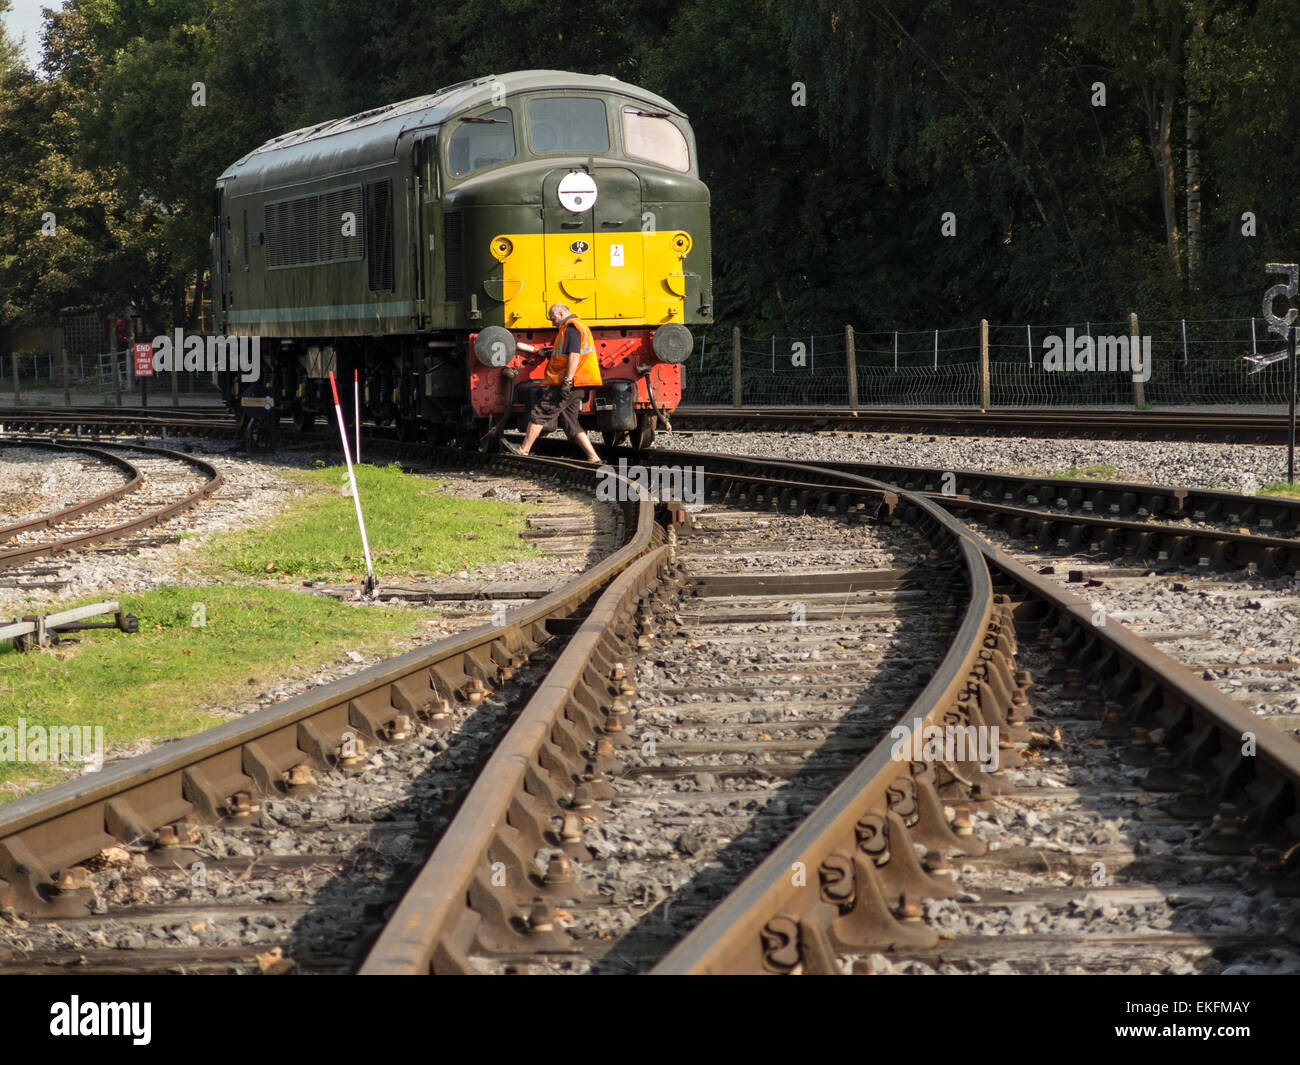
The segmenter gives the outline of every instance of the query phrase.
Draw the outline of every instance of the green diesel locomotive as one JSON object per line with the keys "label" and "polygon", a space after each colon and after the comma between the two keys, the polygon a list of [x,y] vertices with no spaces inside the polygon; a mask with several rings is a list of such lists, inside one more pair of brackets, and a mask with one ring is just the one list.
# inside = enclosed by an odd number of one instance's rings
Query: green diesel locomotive
{"label": "green diesel locomotive", "polygon": [[555,335],[545,309],[564,302],[593,330],[604,380],[582,417],[609,442],[629,439],[649,447],[657,426],[681,399],[681,365],[694,347],[690,327],[712,322],[708,190],[700,179],[694,134],[684,114],[653,93],[608,77],[552,71],[524,71],[470,80],[425,96],[303,129],[273,139],[228,168],[217,180],[212,279],[214,330],[222,335],[259,337],[263,376],[251,385],[231,375],[222,383],[233,406],[264,424],[287,412],[300,429],[332,411],[327,375],[364,382],[364,417],[400,427],[403,437],[474,441],[511,416],[527,417],[544,365],[515,351],[516,341],[547,346]]}

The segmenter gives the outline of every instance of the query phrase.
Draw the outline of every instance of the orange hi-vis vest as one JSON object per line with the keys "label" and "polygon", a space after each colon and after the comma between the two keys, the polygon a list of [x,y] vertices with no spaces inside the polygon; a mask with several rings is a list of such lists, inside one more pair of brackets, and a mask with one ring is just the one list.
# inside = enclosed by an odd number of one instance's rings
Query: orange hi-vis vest
{"label": "orange hi-vis vest", "polygon": [[589,328],[575,316],[571,315],[560,324],[544,378],[544,384],[551,386],[561,386],[566,377],[569,356],[563,352],[565,335],[570,324],[578,328],[581,338],[581,348],[578,365],[574,377],[574,387],[592,387],[601,385],[602,381],[594,338]]}

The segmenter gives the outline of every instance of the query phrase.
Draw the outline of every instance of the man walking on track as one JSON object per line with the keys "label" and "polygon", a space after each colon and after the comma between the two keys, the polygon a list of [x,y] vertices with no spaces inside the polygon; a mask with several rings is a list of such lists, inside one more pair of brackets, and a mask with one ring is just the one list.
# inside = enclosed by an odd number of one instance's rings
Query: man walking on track
{"label": "man walking on track", "polygon": [[529,425],[519,454],[527,455],[548,421],[557,417],[569,439],[583,449],[588,460],[597,464],[600,460],[578,418],[579,412],[585,404],[590,390],[602,383],[594,338],[589,328],[564,304],[556,303],[547,310],[548,316],[557,329],[557,337],[549,357],[542,396],[530,413]]}

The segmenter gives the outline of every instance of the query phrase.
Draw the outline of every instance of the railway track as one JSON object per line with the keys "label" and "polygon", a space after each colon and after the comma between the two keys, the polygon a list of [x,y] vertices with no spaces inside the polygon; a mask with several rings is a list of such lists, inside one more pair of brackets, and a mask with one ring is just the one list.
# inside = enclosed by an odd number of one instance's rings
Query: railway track
{"label": "railway track", "polygon": [[[1300,500],[1165,486],[864,463],[827,461],[817,463],[822,469],[883,481],[902,489],[924,493],[948,509],[1017,538],[1066,553],[1090,547],[1110,557],[1121,557],[1133,566],[1165,568],[1187,566],[1216,571],[1244,570],[1252,566],[1263,575],[1293,575],[1300,563]],[[655,464],[674,465],[726,460],[724,456],[698,451],[654,449]],[[645,457],[627,449],[606,449],[609,463],[643,461]],[[756,469],[767,460],[748,458]]]}
{"label": "railway track", "polygon": [[[375,937],[360,971],[1211,971],[1292,965],[1285,944],[1295,937],[1300,746],[1120,625],[1097,625],[1092,606],[959,523],[949,510],[964,500],[905,489],[840,469],[713,455],[682,455],[708,467],[706,509],[694,516],[676,505],[655,533],[639,503],[635,534],[586,587],[581,608],[542,624],[551,661],[476,657],[478,669],[417,665],[395,688],[394,663],[360,696],[343,682],[222,738],[213,733],[177,743],[166,765],[118,767],[84,796],[84,781],[0,809],[0,879],[30,941],[43,924],[100,920],[107,948],[75,938],[5,965],[344,970],[351,964],[319,924],[278,957],[270,944],[306,904],[284,885],[277,858],[301,867],[304,885],[337,878],[339,867],[360,879],[345,889],[361,909],[347,944]],[[216,922],[244,938],[223,946],[204,941],[213,915],[141,913],[177,945],[123,963],[123,951],[151,949],[151,931],[115,944],[101,923],[108,917],[84,911],[168,862],[173,880],[204,842],[251,850],[217,873],[286,895],[286,910],[263,936],[251,911],[259,896],[230,888],[246,913]],[[420,728],[459,738],[476,705],[488,704],[467,734],[474,754],[431,767],[423,802],[436,794],[444,816],[400,815],[392,829],[344,828],[326,815],[362,790],[340,768],[342,732],[367,736],[376,766],[422,744],[401,745]],[[905,722],[997,728],[1000,772],[985,773],[972,757],[898,756],[887,725],[901,714]],[[832,566],[795,538],[788,521],[828,522],[863,548],[863,530],[882,522],[890,559],[878,555]],[[352,866],[325,848],[284,842],[295,817],[310,831],[366,837],[373,868]],[[495,459],[512,467],[586,479],[596,475],[556,460]],[[249,842],[250,804],[271,807],[254,828],[273,841]]]}
{"label": "railway track", "polygon": [[1170,412],[1060,409],[1056,408],[981,411],[977,409],[872,409],[749,408],[681,406],[671,414],[675,428],[684,430],[791,431],[817,432],[830,430],[878,433],[931,433],[962,436],[1039,436],[1087,439],[1172,440],[1200,442],[1285,443],[1287,436],[1286,415],[1197,412]]}
{"label": "railway track", "polygon": [[[59,453],[85,454],[117,468],[125,478],[123,483],[86,501],[0,528],[0,568],[10,580],[22,582],[27,568],[36,560],[119,541],[177,517],[211,495],[225,482],[221,474],[210,462],[182,452],[147,445],[103,442],[94,447],[43,440],[0,438],[0,447],[44,448]],[[126,452],[126,457],[104,450],[107,446]]]}
{"label": "railway track", "polygon": [[[119,972],[338,971],[348,968],[349,934],[361,935],[383,907],[383,893],[401,880],[401,866],[455,809],[522,693],[542,679],[537,667],[581,620],[593,595],[628,562],[645,553],[657,535],[649,502],[617,506],[620,549],[563,587],[507,615],[504,624],[485,624],[219,727],[0,807],[0,972]],[[593,472],[552,461],[541,472],[567,484],[590,486]]]}
{"label": "railway track", "polygon": [[[986,655],[977,674],[950,673],[951,653],[919,706],[926,720],[1002,721],[1010,763],[1034,756],[1036,735],[1027,728],[1029,677],[1012,664],[1021,629],[1047,645],[1065,679],[1061,699],[1090,695],[1080,716],[1101,718],[1112,739],[1134,737],[1137,750],[1120,755],[1148,762],[1144,809],[1161,788],[1182,788],[1171,815],[1210,822],[1198,831],[1169,830],[1165,853],[1198,842],[1236,854],[1256,842],[1256,865],[1246,873],[1269,882],[1265,892],[1286,896],[1294,878],[1294,799],[1300,783],[1300,748],[1206,686],[1129,632],[1093,625],[1090,608],[952,522],[925,496],[907,495],[900,505],[924,511],[979,560],[971,559],[972,599],[998,630],[986,633],[967,611],[961,628],[981,637],[972,646]],[[971,837],[986,802],[1006,801],[969,761],[897,760],[884,739],[738,888],[671,951],[654,971],[832,972],[870,969],[881,950],[910,951],[950,967],[963,950],[1005,966],[1033,952],[1004,951],[989,937],[970,945],[949,925],[949,940],[920,922],[927,914],[926,898],[981,900],[955,882],[945,858],[954,853],[982,862],[986,844]],[[529,934],[552,940],[542,951],[562,957],[576,951],[548,906],[526,901],[534,882],[515,882],[512,914],[485,880],[492,858],[511,851],[508,774],[489,775],[476,788],[488,806],[473,806],[476,822],[452,827],[380,938],[362,971],[403,972],[472,968],[474,952],[522,958]],[[833,485],[761,488],[755,466],[791,471],[790,464],[741,462],[708,456],[712,492],[783,511],[793,500],[847,511],[861,504],[867,487],[836,492]],[[1284,929],[1220,939],[1194,921],[1189,932],[1165,932],[1159,948],[1167,955],[1256,950],[1278,940]],[[1150,932],[1102,941],[1085,961],[1099,972],[1159,956]],[[1158,893],[1169,887],[1159,879],[1135,886],[1120,848],[1110,855],[1119,891]],[[550,693],[551,709],[571,722],[578,718],[571,690]],[[1294,905],[1284,901],[1262,907],[1269,920],[1292,920]],[[1086,824],[1088,795],[1077,796],[1064,817]],[[545,722],[533,722],[531,757],[545,750]],[[1249,760],[1235,754],[1245,731],[1257,745]],[[1062,937],[1057,960],[1081,944]],[[1243,893],[1234,889],[1219,893],[1239,908]],[[1095,911],[1106,921],[1114,905],[1103,900]],[[1076,933],[1084,920],[1070,916],[1065,928]],[[1063,748],[1056,722],[1046,737]],[[513,758],[526,764],[530,752],[515,748]],[[928,852],[925,866],[914,859],[914,849]],[[584,707],[593,730],[601,720]],[[801,466],[804,479],[819,473]]]}

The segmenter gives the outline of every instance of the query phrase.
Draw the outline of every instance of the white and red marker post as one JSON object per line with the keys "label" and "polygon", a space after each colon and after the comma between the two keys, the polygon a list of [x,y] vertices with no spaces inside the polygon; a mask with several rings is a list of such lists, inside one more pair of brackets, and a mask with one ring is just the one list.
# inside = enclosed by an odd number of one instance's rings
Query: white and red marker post
{"label": "white and red marker post", "polygon": [[346,432],[346,426],[342,416],[339,394],[333,371],[329,371],[329,377],[347,470],[361,535],[367,571],[367,576],[363,586],[366,594],[373,594],[377,587],[359,495],[355,478],[351,454]]}

